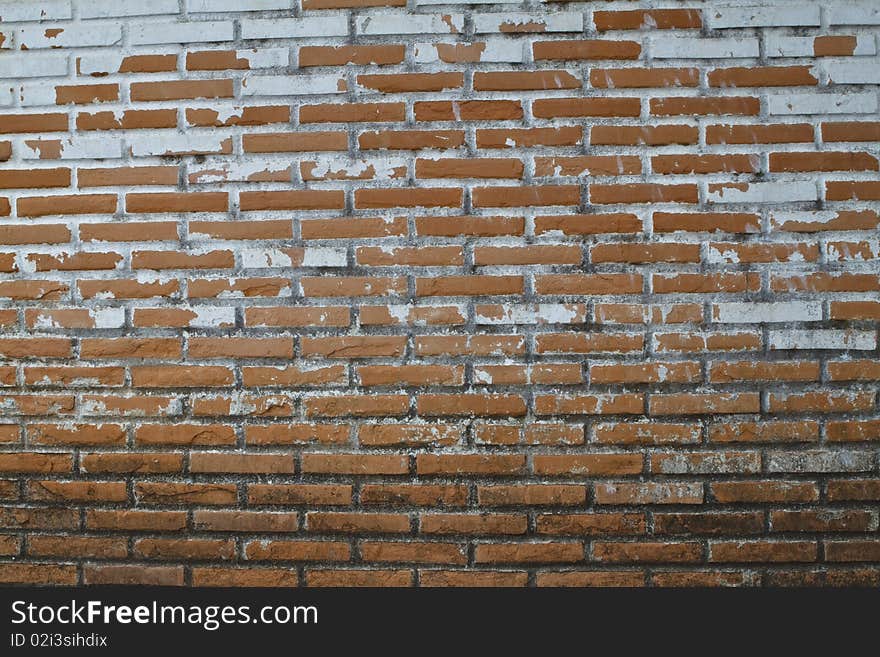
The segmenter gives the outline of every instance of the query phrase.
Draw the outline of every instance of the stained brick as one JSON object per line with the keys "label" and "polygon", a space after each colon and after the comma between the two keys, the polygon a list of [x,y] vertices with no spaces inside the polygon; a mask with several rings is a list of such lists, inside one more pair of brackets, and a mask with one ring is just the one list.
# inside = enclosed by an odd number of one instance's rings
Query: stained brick
{"label": "stained brick", "polygon": [[878,11],[866,3],[704,2],[682,7],[646,2],[480,7],[436,0],[251,0],[47,0],[1,3],[0,211],[0,583],[23,585],[364,586],[876,586],[880,583],[877,324],[880,320],[877,53]]}

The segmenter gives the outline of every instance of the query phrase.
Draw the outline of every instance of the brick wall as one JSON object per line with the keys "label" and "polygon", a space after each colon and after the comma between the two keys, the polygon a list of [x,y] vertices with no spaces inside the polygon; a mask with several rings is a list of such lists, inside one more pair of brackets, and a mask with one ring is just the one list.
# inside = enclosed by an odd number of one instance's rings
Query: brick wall
{"label": "brick wall", "polygon": [[0,12],[0,582],[315,585],[744,585],[880,583],[880,503],[877,321],[880,317],[878,121],[880,6],[875,2],[704,2],[466,3],[436,0],[2,0]]}

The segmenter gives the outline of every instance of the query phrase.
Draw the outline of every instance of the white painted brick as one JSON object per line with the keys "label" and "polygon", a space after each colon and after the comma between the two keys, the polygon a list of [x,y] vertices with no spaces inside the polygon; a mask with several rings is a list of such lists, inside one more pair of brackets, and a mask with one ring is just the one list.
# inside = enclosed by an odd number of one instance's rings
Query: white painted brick
{"label": "white painted brick", "polygon": [[485,366],[479,366],[475,365],[473,372],[473,381],[477,384],[492,384],[494,380],[493,372]]}
{"label": "white painted brick", "polygon": [[[392,304],[387,306],[388,312],[392,319],[401,324],[410,324],[414,326],[430,326],[431,322],[423,318],[417,317],[414,312],[421,308],[425,308],[427,306],[399,304]],[[444,307],[452,308],[462,317],[467,317],[467,308],[459,304],[444,304]]]}
{"label": "white painted brick", "polygon": [[104,309],[98,309],[90,310],[90,314],[95,322],[96,328],[104,329],[121,328],[125,325],[125,314],[123,308],[106,308]]}
{"label": "white painted brick", "polygon": [[177,0],[136,0],[87,0],[78,4],[80,17],[85,19],[171,14],[179,14],[179,6]]}
{"label": "white painted brick", "polygon": [[196,317],[189,321],[189,326],[196,328],[221,328],[234,326],[235,322],[235,309],[231,307],[222,307],[202,306],[189,308],[192,312],[196,313]]}
{"label": "white painted brick", "polygon": [[232,118],[241,118],[243,114],[243,107],[239,105],[220,104],[212,105],[211,109],[216,112],[216,120],[224,123]]}
{"label": "white painted brick", "polygon": [[203,306],[175,306],[175,310],[190,312],[194,315],[186,324],[189,328],[223,328],[235,326],[235,309],[231,307]]}
{"label": "white painted brick", "polygon": [[250,392],[242,391],[231,392],[197,394],[192,396],[193,403],[221,399],[228,404],[229,414],[233,416],[250,416],[256,413],[265,406],[274,407],[290,403],[290,399],[285,394],[269,395],[256,395]]}
{"label": "white painted brick", "polygon": [[38,106],[55,105],[56,100],[55,85],[35,82],[34,82],[17,86],[14,93],[18,95],[20,102],[23,107],[31,107]]}
{"label": "white painted brick", "polygon": [[790,302],[733,302],[717,303],[713,304],[712,321],[719,323],[780,323],[796,321],[822,321],[822,302],[792,301]]}
{"label": "white painted brick", "polygon": [[836,261],[856,261],[875,260],[880,257],[880,240],[874,239],[869,239],[865,240],[861,240],[857,243],[849,243],[845,242],[831,243],[827,245],[828,259]]}
{"label": "white painted brick", "polygon": [[770,349],[777,350],[797,349],[806,350],[874,350],[877,346],[877,337],[875,332],[871,331],[848,329],[823,329],[809,330],[790,329],[786,330],[774,330],[769,332],[768,345]]}
{"label": "white painted brick", "polygon": [[[473,371],[473,380],[475,384],[480,384],[491,385],[495,383],[498,372],[495,368],[500,366],[497,364],[475,364]],[[524,365],[522,366],[525,376],[525,381],[530,383],[535,382],[533,378],[541,366]],[[499,379],[505,379],[507,378],[503,373]],[[541,426],[533,424],[532,427]]]}
{"label": "white painted brick", "polygon": [[[674,303],[668,303],[664,304],[652,304],[643,311],[643,315],[646,320],[654,317],[658,317],[662,323],[667,323],[677,310],[678,306]],[[604,310],[599,310],[598,313],[603,323],[616,324],[627,323],[606,318]]]}
{"label": "white painted brick", "polygon": [[657,36],[650,40],[650,50],[652,58],[663,59],[714,59],[747,58],[758,57],[760,49],[758,39],[753,37],[709,39],[694,37]]}
{"label": "white painted brick", "polygon": [[803,223],[818,224],[826,224],[838,218],[839,214],[837,211],[795,211],[775,210],[770,213],[772,229],[778,231],[784,230],[783,226],[790,222],[797,224]]}
{"label": "white painted brick", "polygon": [[14,105],[14,94],[12,88],[8,88],[4,89],[0,88],[0,106],[7,107]]}
{"label": "white painted brick", "polygon": [[331,15],[282,19],[269,19],[255,20],[247,19],[241,21],[242,39],[295,38],[309,38],[343,36],[348,36],[348,23],[345,15]]}
{"label": "white painted brick", "polygon": [[126,140],[134,157],[153,156],[160,156],[168,154],[188,152],[215,153],[221,153],[223,149],[223,142],[228,139],[228,135],[214,134],[201,134],[159,133],[154,131],[150,134],[134,134],[127,136]]}
{"label": "white painted brick", "polygon": [[308,172],[311,176],[322,177],[333,175],[343,175],[353,177],[360,175],[372,168],[373,172],[373,178],[377,180],[385,180],[393,178],[397,169],[407,167],[407,158],[395,157],[377,158],[354,160],[347,156],[326,155],[328,156],[319,156],[311,160],[312,166]]}
{"label": "white painted brick", "polygon": [[503,304],[501,316],[491,314],[487,315],[476,313],[475,318],[476,324],[485,325],[524,324],[557,324],[584,323],[583,311],[574,304]]}
{"label": "white painted brick", "polygon": [[818,191],[815,181],[781,181],[779,182],[722,183],[707,183],[707,202],[714,203],[780,203],[806,201],[813,201],[818,199]]}
{"label": "white painted brick", "polygon": [[[241,253],[242,267],[247,269],[284,268],[296,267],[298,263],[283,249],[244,249]],[[345,267],[347,263],[347,257],[345,248],[318,247],[304,249],[301,267]]]}
{"label": "white painted brick", "polygon": [[347,263],[347,256],[345,248],[317,247],[311,247],[305,249],[301,266],[318,268],[323,267],[345,267]]}
{"label": "white painted brick", "polygon": [[410,15],[403,13],[384,13],[356,17],[356,34],[365,36],[376,35],[407,34],[458,34],[464,30],[464,16],[459,14],[449,15]]}
{"label": "white painted brick", "polygon": [[865,56],[877,54],[877,47],[874,38],[869,35],[856,35],[856,45],[852,53],[853,56]]}
{"label": "white painted brick", "polygon": [[827,10],[828,21],[830,25],[880,25],[880,6],[873,0],[853,3],[843,3],[841,2],[829,3]]}
{"label": "white painted brick", "polygon": [[68,66],[68,58],[66,54],[58,53],[34,53],[32,54],[11,54],[0,56],[0,78],[23,78],[53,76],[66,76]]}
{"label": "white painted brick", "polygon": [[[290,163],[271,164],[264,161],[238,162],[232,163],[224,162],[188,169],[188,177],[190,184],[207,184],[219,182],[243,182],[251,180],[255,174],[274,172],[290,174]],[[202,237],[211,237],[205,233]]]}
{"label": "white painted brick", "polygon": [[[740,253],[731,244],[717,243],[709,243],[705,263],[717,265],[734,264],[740,263]],[[803,256],[801,252],[795,248],[789,256],[782,261],[789,262],[803,262]]]}
{"label": "white painted brick", "polygon": [[[219,299],[242,299],[247,297],[244,291],[239,289],[223,290],[217,297]],[[292,295],[292,290],[290,285],[283,285],[274,296],[274,298],[289,297]],[[224,280],[231,284],[235,281],[235,277],[229,277],[225,278],[220,278],[208,279],[213,281]]]}
{"label": "white painted brick", "polygon": [[255,76],[246,77],[242,81],[242,96],[288,96],[343,93],[347,90],[345,80],[339,73],[329,75]]}
{"label": "white painted brick", "polygon": [[[799,37],[781,36],[774,34],[766,34],[765,39],[765,50],[768,57],[813,57],[816,37]],[[873,37],[857,34],[855,47],[852,56],[867,56],[877,54]]]}
{"label": "white painted brick", "polygon": [[[484,63],[503,62],[519,63],[524,60],[523,44],[514,40],[489,39],[484,44],[484,48],[480,54],[479,61]],[[441,61],[438,51],[437,44],[431,43],[414,44],[414,58],[417,63],[432,63]]]}
{"label": "white painted brick", "polygon": [[233,40],[233,22],[216,21],[218,22],[195,22],[185,23],[181,22],[147,23],[134,23],[129,26],[130,41],[132,45],[170,44],[175,43],[208,42],[224,42]]}
{"label": "white painted brick", "polygon": [[[284,67],[287,67],[289,62],[289,48],[278,47],[280,48],[256,48],[240,49],[235,51],[235,57],[239,60],[247,61],[248,69],[253,70]],[[228,52],[228,48],[200,48],[196,47],[190,49],[188,54],[195,52]]]}
{"label": "white painted brick", "polygon": [[247,60],[249,65],[250,69],[258,69],[284,67],[288,65],[289,57],[289,49],[285,48],[259,48],[255,49],[246,49],[236,51],[236,56],[240,59]]}
{"label": "white painted brick", "polygon": [[125,57],[123,54],[116,52],[102,52],[99,54],[83,54],[76,57],[75,60],[77,68],[79,74],[98,77],[110,74],[117,73]]}
{"label": "white painted brick", "polygon": [[760,469],[759,463],[755,463],[750,453],[710,453],[695,461],[690,454],[675,454],[661,462],[657,471],[663,474],[711,474],[734,473],[757,473]]}
{"label": "white painted brick", "polygon": [[[124,308],[105,308],[103,309],[88,309],[88,314],[95,324],[94,328],[99,329],[113,329],[125,327],[125,313]],[[55,329],[64,328],[53,317],[50,311],[45,314],[37,314],[34,323],[34,329]]]}
{"label": "white painted brick", "polygon": [[806,93],[796,94],[787,93],[768,96],[766,100],[769,113],[773,115],[824,114],[853,114],[872,113],[877,111],[878,105],[877,95],[873,93],[834,94]]}
{"label": "white painted brick", "polygon": [[[91,398],[83,401],[80,406],[80,415],[87,417],[93,416],[118,415],[123,414],[114,410],[108,409],[107,404],[102,398]],[[180,415],[183,410],[182,400],[178,398],[169,398],[167,404],[161,408],[161,414],[172,416]],[[147,416],[150,412],[142,410],[127,410],[124,415],[136,417]]]}
{"label": "white painted brick", "polygon": [[838,61],[840,62],[828,62],[824,64],[824,68],[828,75],[832,84],[880,84],[880,63],[876,63],[873,66],[864,62]]}
{"label": "white painted brick", "polygon": [[767,57],[813,57],[814,45],[815,37],[799,37],[783,36],[775,34],[765,34],[765,50]]}
{"label": "white painted brick", "polygon": [[874,457],[871,451],[827,451],[811,450],[809,451],[771,451],[767,456],[767,471],[773,473],[798,472],[834,473],[847,472],[865,472],[873,469]]}
{"label": "white painted brick", "polygon": [[16,42],[18,46],[33,49],[87,46],[108,46],[122,43],[122,25],[107,23],[77,24],[50,26],[43,24],[19,28],[16,33]]}
{"label": "white painted brick", "polygon": [[41,0],[37,2],[24,0],[7,0],[0,3],[0,23],[4,23],[61,19],[70,19],[72,15],[72,9],[70,0]]}
{"label": "white painted brick", "polygon": [[41,150],[52,153],[60,142],[60,160],[81,159],[114,159],[122,157],[122,139],[103,136],[76,136],[57,139],[47,136],[40,140],[25,140],[22,145],[22,157],[26,160],[41,159]]}
{"label": "white painted brick", "polygon": [[240,11],[244,12],[286,9],[291,9],[293,5],[292,0],[248,0],[245,3],[240,0],[186,0],[186,7],[188,12],[193,13],[216,12],[231,12]]}
{"label": "white painted brick", "polygon": [[769,3],[760,5],[744,6],[740,5],[718,6],[711,5],[705,8],[704,15],[706,26],[712,29],[760,27],[787,26],[818,26],[820,22],[820,8],[817,4],[805,3],[798,3],[794,5],[783,5],[775,6]]}
{"label": "white painted brick", "polygon": [[484,4],[522,4],[522,0],[415,0],[416,6],[429,5],[461,5]]}
{"label": "white painted brick", "polygon": [[535,14],[504,12],[505,13],[473,14],[473,20],[476,33],[485,33],[502,32],[509,28],[532,24],[542,25],[543,27],[536,31],[541,33],[560,32],[581,32],[584,28],[583,15],[578,12],[551,12]]}

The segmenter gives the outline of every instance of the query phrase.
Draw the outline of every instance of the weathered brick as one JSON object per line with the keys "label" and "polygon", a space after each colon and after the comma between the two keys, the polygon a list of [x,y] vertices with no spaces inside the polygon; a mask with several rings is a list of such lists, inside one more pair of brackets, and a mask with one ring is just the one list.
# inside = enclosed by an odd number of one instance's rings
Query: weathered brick
{"label": "weathered brick", "polygon": [[880,310],[877,56],[880,11],[870,2],[781,3],[708,1],[680,7],[643,1],[568,6],[428,0],[147,0],[0,0],[0,115],[0,447],[0,582],[25,585],[136,584],[218,586],[876,586],[880,581],[876,503],[880,501],[877,332]]}

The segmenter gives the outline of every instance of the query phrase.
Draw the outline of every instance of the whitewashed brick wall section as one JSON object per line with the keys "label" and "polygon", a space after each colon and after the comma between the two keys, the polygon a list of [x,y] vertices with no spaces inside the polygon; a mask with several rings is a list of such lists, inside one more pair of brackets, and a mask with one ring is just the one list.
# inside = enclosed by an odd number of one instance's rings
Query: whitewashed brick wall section
{"label": "whitewashed brick wall section", "polygon": [[863,0],[715,0],[578,2],[419,0],[0,0],[0,584],[145,583],[200,585],[616,586],[880,584],[880,350],[880,3]]}

